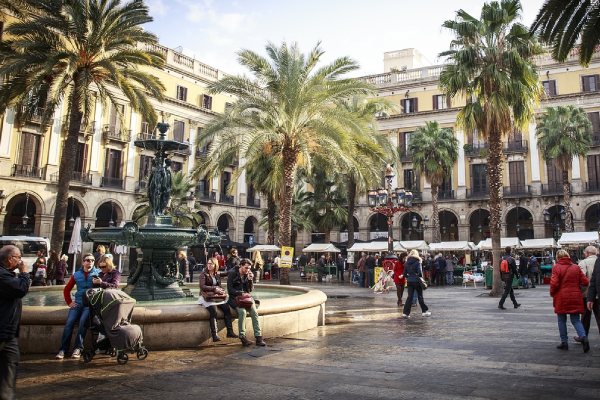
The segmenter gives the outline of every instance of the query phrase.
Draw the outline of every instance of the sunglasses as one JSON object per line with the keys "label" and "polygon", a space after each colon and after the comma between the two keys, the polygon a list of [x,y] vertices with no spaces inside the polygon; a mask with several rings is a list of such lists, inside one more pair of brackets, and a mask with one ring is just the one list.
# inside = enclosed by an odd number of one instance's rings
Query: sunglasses
{"label": "sunglasses", "polygon": [[100,268],[104,268],[108,266],[105,264],[100,265],[99,263],[98,267]]}
{"label": "sunglasses", "polygon": [[92,259],[84,259],[85,262],[93,262],[96,260]]}

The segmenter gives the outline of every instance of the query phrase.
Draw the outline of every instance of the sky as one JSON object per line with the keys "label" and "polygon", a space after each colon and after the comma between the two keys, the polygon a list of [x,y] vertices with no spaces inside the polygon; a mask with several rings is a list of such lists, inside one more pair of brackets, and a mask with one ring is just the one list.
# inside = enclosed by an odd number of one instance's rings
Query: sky
{"label": "sky", "polygon": [[[383,73],[383,56],[384,52],[416,47],[433,65],[444,62],[436,56],[449,48],[452,35],[440,26],[445,20],[454,19],[457,9],[463,9],[474,16],[479,17],[484,0],[261,0],[146,0],[154,21],[145,25],[146,29],[156,34],[161,44],[171,48],[182,47],[185,54],[229,74],[242,74],[248,72],[237,62],[237,53],[242,49],[252,50],[266,57],[265,46],[269,41],[279,46],[283,42],[297,42],[302,51],[308,53],[319,41],[325,53],[322,58],[323,62],[330,62],[339,57],[348,56],[358,62],[361,68],[350,76],[361,76]],[[522,0],[522,23],[530,26],[544,0]]]}

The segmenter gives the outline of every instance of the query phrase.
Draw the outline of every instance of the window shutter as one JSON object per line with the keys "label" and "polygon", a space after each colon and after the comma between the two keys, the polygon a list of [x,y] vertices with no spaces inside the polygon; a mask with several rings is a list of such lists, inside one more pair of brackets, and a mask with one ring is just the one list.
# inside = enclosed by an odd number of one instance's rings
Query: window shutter
{"label": "window shutter", "polygon": [[588,113],[588,117],[591,122],[592,126],[592,134],[596,134],[600,133],[600,112],[590,112],[592,113]]}
{"label": "window shutter", "polygon": [[593,90],[595,91],[599,91],[600,89],[600,74],[597,74],[593,75],[594,86]]}
{"label": "window shutter", "polygon": [[418,112],[418,98],[414,98],[414,108],[413,112],[416,112],[414,113]]}
{"label": "window shutter", "polygon": [[600,155],[592,155],[587,157],[588,177],[588,184],[590,188],[595,190],[600,187],[599,183],[600,173]]}
{"label": "window shutter", "polygon": [[433,108],[434,110],[438,110],[438,97],[437,95],[433,95],[432,97],[433,103]]}
{"label": "window shutter", "polygon": [[555,80],[551,80],[550,82],[550,86],[549,95],[552,96],[556,96],[557,94],[556,86],[556,82]]}

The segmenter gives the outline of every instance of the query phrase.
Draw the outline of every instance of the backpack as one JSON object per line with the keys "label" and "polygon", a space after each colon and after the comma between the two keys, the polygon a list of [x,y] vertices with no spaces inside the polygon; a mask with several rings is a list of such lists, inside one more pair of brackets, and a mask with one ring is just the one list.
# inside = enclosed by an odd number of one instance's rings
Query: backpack
{"label": "backpack", "polygon": [[500,264],[500,272],[503,273],[509,273],[510,271],[508,259],[504,258],[503,258]]}

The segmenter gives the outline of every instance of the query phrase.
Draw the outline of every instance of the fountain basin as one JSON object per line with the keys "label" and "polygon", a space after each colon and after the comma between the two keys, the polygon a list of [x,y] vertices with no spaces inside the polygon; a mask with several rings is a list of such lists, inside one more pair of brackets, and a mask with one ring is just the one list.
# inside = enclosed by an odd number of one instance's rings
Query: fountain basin
{"label": "fountain basin", "polygon": [[[132,322],[141,326],[144,337],[144,345],[150,350],[161,350],[196,347],[212,343],[208,324],[209,314],[205,308],[196,304],[183,304],[145,305],[139,302],[133,311]],[[325,304],[327,297],[322,291],[294,286],[276,286],[278,291],[288,292],[291,296],[262,299],[259,311],[262,334],[266,338],[276,337],[303,331],[325,324]],[[54,353],[58,351],[64,325],[68,312],[68,306],[23,306],[19,343],[22,353]],[[222,331],[220,335],[224,342],[238,340],[225,338],[223,317],[219,310],[219,329]],[[252,340],[253,332],[250,317],[245,320],[247,336]],[[31,293],[42,290],[63,289],[59,287],[43,288],[31,287]],[[255,285],[257,289],[267,290],[272,285]],[[234,319],[234,329],[237,334],[237,318]],[[87,334],[86,340],[90,340],[91,335]]]}

